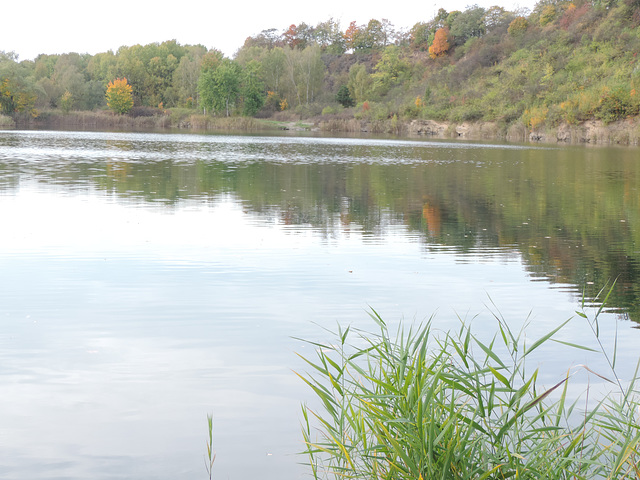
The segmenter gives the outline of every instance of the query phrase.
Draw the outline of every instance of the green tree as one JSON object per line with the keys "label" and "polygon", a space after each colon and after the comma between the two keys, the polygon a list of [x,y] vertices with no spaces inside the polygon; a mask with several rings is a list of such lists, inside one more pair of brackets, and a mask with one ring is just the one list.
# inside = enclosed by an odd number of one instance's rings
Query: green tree
{"label": "green tree", "polygon": [[225,112],[225,116],[230,116],[231,112],[238,98],[240,92],[241,78],[241,67],[234,61],[223,57],[221,62],[214,68],[206,68],[201,74],[199,82],[200,103],[206,109],[216,112]]}
{"label": "green tree", "polygon": [[391,45],[385,49],[379,61],[375,67],[375,72],[371,75],[374,83],[374,88],[378,94],[384,94],[393,86],[402,82],[409,72],[409,65],[400,55],[400,50],[396,45]]}
{"label": "green tree", "polygon": [[492,6],[485,11],[484,18],[484,23],[486,27],[487,31],[492,31],[498,27],[503,25],[507,25],[515,18],[515,14],[506,10],[502,7],[498,6]]}
{"label": "green tree", "polygon": [[115,114],[124,114],[130,111],[134,103],[133,99],[132,86],[128,83],[126,78],[117,78],[110,82],[107,87],[106,96],[107,105]]}
{"label": "green tree", "polygon": [[68,114],[72,108],[73,107],[74,99],[72,94],[67,90],[61,97],[60,100],[60,108],[63,112],[64,114]]}
{"label": "green tree", "polygon": [[12,52],[8,52],[0,51],[0,111],[9,114],[16,112],[28,112],[37,117],[37,112],[35,109],[36,96],[37,89],[33,79],[32,72],[22,63],[17,63],[17,55]]}
{"label": "green tree", "polygon": [[286,82],[282,85],[282,96],[286,99],[297,98],[297,106],[302,104],[299,72],[300,68],[300,52],[301,51],[287,47],[283,49],[285,56],[285,78]]}
{"label": "green tree", "polygon": [[485,18],[485,9],[476,5],[469,8],[456,16],[451,23],[450,30],[451,35],[453,36],[455,45],[463,45],[470,37],[480,37],[484,35],[486,31]]}
{"label": "green tree", "polygon": [[340,23],[332,18],[328,20],[317,24],[314,30],[316,43],[320,46],[323,52],[336,55],[342,55],[346,50],[345,40],[340,28]]}
{"label": "green tree", "polygon": [[75,104],[82,110],[92,109],[95,105],[90,101],[89,92],[90,87],[86,73],[88,58],[77,53],[69,53],[60,55],[56,62],[51,76],[51,80],[55,86],[56,96],[51,100],[58,106],[60,106],[61,98],[64,93],[68,91],[72,96]]}
{"label": "green tree", "polygon": [[526,18],[521,16],[519,16],[514,19],[510,23],[507,31],[509,35],[516,37],[521,37],[528,28],[529,24]]}
{"label": "green tree", "polygon": [[346,108],[355,106],[356,102],[351,96],[349,92],[349,89],[347,85],[342,85],[339,89],[336,95],[336,101]]}
{"label": "green tree", "polygon": [[117,76],[116,70],[117,58],[113,51],[107,51],[109,52],[99,53],[93,56],[88,62],[86,70],[91,80],[103,82],[102,83],[105,88],[109,81]]}
{"label": "green tree", "polygon": [[348,77],[348,86],[351,97],[355,99],[358,104],[366,100],[370,92],[372,81],[371,77],[368,73],[364,64],[357,63],[351,66]]}
{"label": "green tree", "polygon": [[299,57],[299,64],[300,88],[304,90],[302,95],[305,99],[307,104],[314,101],[322,87],[322,83],[324,76],[325,66],[321,57],[321,49],[316,45],[311,45],[304,49]]}
{"label": "green tree", "polygon": [[206,53],[206,48],[202,46],[192,46],[188,48],[188,53],[181,58],[178,66],[173,73],[172,85],[177,95],[177,101],[179,105],[184,105],[195,102],[197,103],[198,93],[198,81],[200,74],[200,65],[203,57]]}
{"label": "green tree", "polygon": [[146,75],[145,61],[142,55],[144,48],[140,45],[134,45],[132,46],[123,46],[118,49],[116,56],[117,62],[114,70],[117,78],[127,78],[132,88],[132,93],[136,104],[141,105],[145,105],[146,94],[145,89],[146,79]]}
{"label": "green tree", "polygon": [[254,115],[264,106],[266,97],[265,92],[265,85],[261,78],[261,66],[256,60],[251,60],[245,67],[242,73],[242,79],[241,94],[243,101],[243,114],[250,116]]}
{"label": "green tree", "polygon": [[550,23],[555,19],[557,15],[557,11],[556,6],[552,4],[548,4],[543,7],[540,16],[540,26],[544,26]]}
{"label": "green tree", "polygon": [[426,51],[429,45],[429,37],[431,34],[432,27],[430,23],[418,22],[411,29],[409,33],[410,35],[410,44],[411,48],[415,50]]}
{"label": "green tree", "polygon": [[376,50],[384,47],[386,36],[384,31],[382,22],[376,19],[371,19],[363,30],[362,35],[359,39],[360,41],[359,45],[356,45],[356,50],[367,51]]}
{"label": "green tree", "polygon": [[353,31],[354,22],[352,22],[350,35],[351,35],[350,43],[355,52],[366,53],[383,48],[389,40],[390,32],[390,24],[386,19],[384,24],[380,21],[376,19],[371,19],[366,26],[355,27]]}
{"label": "green tree", "polygon": [[247,37],[243,45],[240,50],[248,48],[255,47],[270,49],[275,47],[281,44],[282,40],[279,34],[278,35],[278,30],[274,28],[270,28],[261,31],[258,35]]}
{"label": "green tree", "polygon": [[286,55],[282,47],[276,47],[264,53],[261,59],[262,69],[267,90],[280,94],[281,90],[282,79],[285,72],[286,64]]}

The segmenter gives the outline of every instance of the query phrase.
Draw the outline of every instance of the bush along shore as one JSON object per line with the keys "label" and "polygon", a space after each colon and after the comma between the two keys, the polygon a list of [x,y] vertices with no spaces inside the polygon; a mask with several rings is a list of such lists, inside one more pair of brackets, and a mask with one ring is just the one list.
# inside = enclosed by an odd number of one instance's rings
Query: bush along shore
{"label": "bush along shore", "polygon": [[[640,395],[636,383],[638,368],[630,382],[624,386],[615,374],[615,357],[602,350],[611,368],[609,376],[596,374],[613,385],[614,393],[598,401],[568,398],[569,384],[574,374],[591,374],[589,367],[577,366],[564,373],[559,372],[555,383],[542,387],[538,381],[538,369],[530,369],[531,354],[548,343],[566,322],[534,342],[525,342],[523,331],[513,332],[502,318],[497,317],[497,335],[488,342],[483,342],[463,323],[457,332],[434,334],[431,321],[407,331],[400,326],[394,338],[383,320],[374,311],[371,316],[378,327],[376,332],[364,332],[338,328],[329,344],[312,343],[318,355],[314,358],[305,358],[311,372],[300,375],[315,393],[318,409],[303,405],[303,432],[309,468],[315,478],[356,479],[536,479],[635,479],[640,477]],[[577,312],[593,331],[599,343],[598,316],[601,310],[590,320],[583,311]],[[567,343],[566,348],[586,348]]]}

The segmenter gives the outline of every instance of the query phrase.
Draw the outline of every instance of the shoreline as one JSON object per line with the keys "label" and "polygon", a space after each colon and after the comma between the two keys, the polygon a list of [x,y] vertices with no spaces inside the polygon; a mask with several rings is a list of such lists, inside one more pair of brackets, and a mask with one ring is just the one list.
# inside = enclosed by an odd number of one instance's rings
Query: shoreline
{"label": "shoreline", "polygon": [[276,115],[272,118],[260,119],[249,117],[216,117],[169,109],[158,114],[143,116],[113,115],[109,112],[76,111],[65,114],[54,111],[42,112],[36,119],[28,115],[0,116],[0,129],[11,129],[18,128],[35,129],[48,128],[61,130],[78,128],[85,130],[110,130],[114,129],[131,130],[226,131],[248,132],[269,131],[301,131],[349,134],[384,134],[407,138],[426,138],[472,140],[491,140],[537,144],[640,146],[640,118],[633,117],[606,124],[600,120],[589,120],[573,125],[563,124],[553,127],[530,129],[520,123],[506,125],[493,122],[466,122],[458,123],[419,119],[404,121],[395,118],[380,120],[363,120],[344,116],[332,115],[301,119],[294,115]]}
{"label": "shoreline", "polygon": [[[324,131],[363,133],[393,133],[410,138],[425,137],[444,139],[479,140],[497,140],[530,143],[578,145],[582,144],[603,145],[640,146],[640,119],[632,118],[606,124],[600,120],[589,120],[575,125],[561,124],[555,127],[536,129],[529,129],[521,124],[503,125],[493,122],[469,122],[457,123],[428,120],[413,120],[394,127],[391,120],[376,123],[353,120],[342,121],[344,127],[340,128],[339,122],[320,123],[320,129]],[[360,130],[357,129],[359,123]]]}

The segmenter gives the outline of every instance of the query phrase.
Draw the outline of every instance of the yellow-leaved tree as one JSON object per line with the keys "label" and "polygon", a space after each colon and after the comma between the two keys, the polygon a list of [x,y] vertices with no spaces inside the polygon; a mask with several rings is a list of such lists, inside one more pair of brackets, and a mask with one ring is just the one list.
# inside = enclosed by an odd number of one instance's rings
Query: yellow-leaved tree
{"label": "yellow-leaved tree", "polygon": [[107,105],[112,111],[118,114],[126,114],[133,106],[133,100],[132,87],[128,83],[126,78],[118,78],[113,80],[108,84],[106,93]]}

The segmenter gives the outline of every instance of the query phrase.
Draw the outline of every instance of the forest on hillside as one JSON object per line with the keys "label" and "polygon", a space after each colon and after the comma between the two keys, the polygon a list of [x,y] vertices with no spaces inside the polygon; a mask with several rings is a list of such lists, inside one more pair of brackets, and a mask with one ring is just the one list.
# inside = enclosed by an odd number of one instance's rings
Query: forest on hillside
{"label": "forest on hillside", "polygon": [[225,57],[220,51],[199,45],[181,45],[178,41],[128,46],[95,55],[73,53],[39,56],[34,60],[20,61],[13,52],[0,52],[0,126],[3,118],[37,117],[47,112],[108,111],[107,93],[115,80],[125,79],[132,102],[119,112],[134,116],[166,115],[171,113],[268,118],[273,117],[355,119],[365,121],[426,119],[453,122],[493,122],[503,128],[516,124],[532,129],[563,124],[574,125],[593,118],[608,123],[640,114],[640,0],[541,0],[532,10],[512,11],[496,6],[487,9],[474,5],[461,12],[440,9],[433,19],[416,23],[409,29],[399,29],[386,20],[373,19],[363,26],[352,22],[345,28],[332,18],[313,26],[302,23],[280,30],[271,28],[249,37],[232,58]]}

